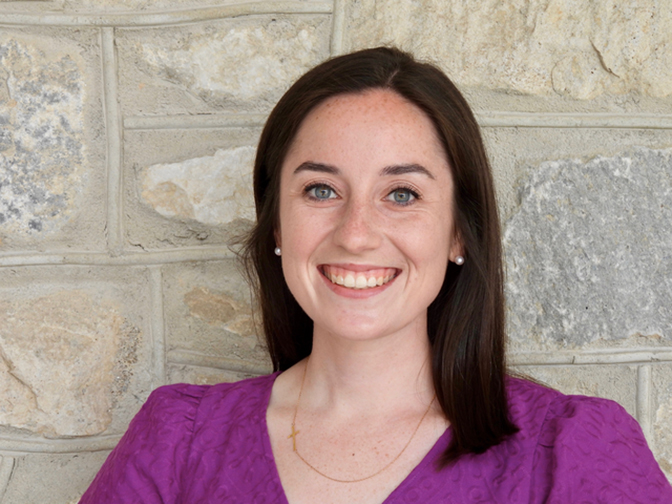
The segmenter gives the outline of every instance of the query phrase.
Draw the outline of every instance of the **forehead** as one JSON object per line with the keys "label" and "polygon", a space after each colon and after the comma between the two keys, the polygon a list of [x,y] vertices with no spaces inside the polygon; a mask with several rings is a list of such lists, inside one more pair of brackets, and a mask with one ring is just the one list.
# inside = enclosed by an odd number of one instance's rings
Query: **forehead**
{"label": "forehead", "polygon": [[324,101],[309,113],[303,121],[290,147],[285,161],[298,153],[309,157],[318,153],[322,155],[331,148],[337,150],[349,145],[357,145],[360,150],[374,154],[383,154],[387,151],[390,156],[405,152],[411,156],[423,153],[447,159],[435,127],[431,120],[419,107],[393,91],[385,89],[373,89],[361,93],[337,95]]}

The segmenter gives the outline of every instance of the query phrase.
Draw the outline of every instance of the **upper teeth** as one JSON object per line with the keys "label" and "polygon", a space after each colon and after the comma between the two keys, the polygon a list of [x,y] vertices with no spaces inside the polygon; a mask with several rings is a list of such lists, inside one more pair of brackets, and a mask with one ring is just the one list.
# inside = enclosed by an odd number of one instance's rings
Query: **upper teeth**
{"label": "upper teeth", "polygon": [[347,271],[341,268],[335,268],[324,266],[324,274],[334,283],[348,288],[359,289],[365,289],[383,285],[392,279],[395,275],[395,270],[390,268],[378,269],[362,273]]}

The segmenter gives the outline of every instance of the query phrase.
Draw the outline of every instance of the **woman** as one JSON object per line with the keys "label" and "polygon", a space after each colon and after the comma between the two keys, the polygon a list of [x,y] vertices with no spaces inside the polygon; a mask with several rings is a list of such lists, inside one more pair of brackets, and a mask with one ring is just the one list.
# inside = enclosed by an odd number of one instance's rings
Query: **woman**
{"label": "woman", "polygon": [[463,97],[443,73],[395,49],[378,48],[331,59],[307,73],[284,95],[270,116],[261,137],[253,176],[258,221],[247,242],[244,255],[259,297],[265,332],[276,374],[235,383],[210,386],[173,385],[154,392],[81,501],[85,503],[119,502],[206,503],[214,502],[365,503],[425,502],[672,502],[672,491],[652,456],[635,421],[613,402],[562,394],[525,381],[505,377],[502,277],[499,227],[492,178],[477,124]]}

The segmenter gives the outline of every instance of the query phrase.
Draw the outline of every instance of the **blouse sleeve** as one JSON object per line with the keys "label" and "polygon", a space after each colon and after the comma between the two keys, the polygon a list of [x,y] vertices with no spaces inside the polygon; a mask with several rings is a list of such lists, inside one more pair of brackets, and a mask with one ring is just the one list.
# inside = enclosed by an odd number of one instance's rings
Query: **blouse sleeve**
{"label": "blouse sleeve", "polygon": [[672,488],[660,469],[646,442],[641,429],[637,422],[617,403],[601,399],[579,396],[561,396],[551,402],[540,433],[533,463],[532,494],[530,501],[535,503],[556,504],[572,502],[611,503],[672,503]]}
{"label": "blouse sleeve", "polygon": [[109,456],[89,488],[80,500],[80,504],[129,504],[133,503],[154,504],[174,504],[179,497],[182,469],[189,454],[195,416],[206,387],[186,385],[164,386],[154,391],[130,424],[126,433]]}

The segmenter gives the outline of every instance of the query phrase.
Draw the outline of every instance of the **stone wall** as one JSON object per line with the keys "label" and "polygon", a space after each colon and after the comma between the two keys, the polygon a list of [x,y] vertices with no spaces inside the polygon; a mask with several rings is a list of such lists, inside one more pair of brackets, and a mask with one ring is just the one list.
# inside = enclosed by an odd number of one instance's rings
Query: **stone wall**
{"label": "stone wall", "polygon": [[75,503],[150,391],[163,383],[229,381],[267,372],[270,364],[255,333],[249,294],[227,245],[253,220],[250,174],[255,144],[267,113],[288,85],[302,72],[330,55],[390,42],[439,64],[465,92],[482,125],[495,172],[505,234],[511,366],[562,390],[616,399],[639,420],[661,466],[672,477],[672,71],[672,11],[657,0],[385,0],[311,0],[238,2],[231,0],[0,0],[0,494],[2,503]]}

